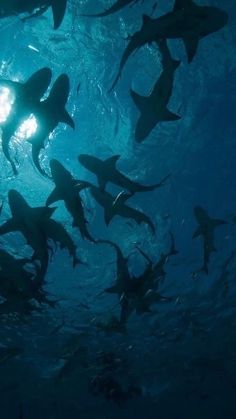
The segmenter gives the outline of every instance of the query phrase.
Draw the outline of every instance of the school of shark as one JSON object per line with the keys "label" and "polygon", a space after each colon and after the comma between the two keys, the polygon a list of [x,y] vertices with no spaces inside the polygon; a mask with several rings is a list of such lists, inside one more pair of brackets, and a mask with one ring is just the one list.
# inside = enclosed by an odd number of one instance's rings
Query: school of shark
{"label": "school of shark", "polygon": [[[31,36],[34,45],[34,26],[49,20],[51,39],[60,33],[69,13],[89,27],[100,21],[109,33],[115,30],[112,25],[120,19],[125,26],[126,16],[134,11],[141,18],[135,25],[139,28],[125,38],[123,54],[117,54],[112,64],[113,70],[106,82],[106,94],[128,113],[132,109],[129,161],[122,145],[115,154],[100,138],[102,153],[83,148],[71,158],[63,158],[63,154],[70,146],[66,143],[56,153],[59,136],[81,136],[75,113],[77,103],[72,103],[74,83],[78,85],[76,100],[79,106],[88,106],[81,100],[82,80],[73,80],[67,69],[45,62],[27,77],[14,75],[14,67],[9,74],[0,69],[0,100],[1,160],[8,174],[0,180],[6,193],[1,192],[0,247],[0,319],[3,326],[0,347],[0,366],[11,379],[4,385],[0,379],[1,397],[14,394],[11,413],[0,410],[0,419],[63,419],[96,418],[109,419],[144,418],[183,419],[199,417],[197,412],[171,410],[171,397],[157,396],[145,377],[142,381],[137,365],[142,365],[141,357],[146,358],[151,373],[160,377],[164,374],[161,366],[167,364],[174,375],[186,378],[185,401],[209,404],[201,418],[235,418],[236,409],[227,402],[227,413],[212,414],[212,399],[209,390],[211,378],[234,392],[236,384],[226,365],[207,352],[206,336],[210,331],[204,327],[204,312],[211,312],[214,318],[213,305],[229,305],[229,311],[234,309],[227,300],[236,253],[233,248],[216,275],[214,271],[236,218],[221,210],[219,198],[215,197],[216,205],[210,206],[195,194],[195,205],[186,210],[179,234],[175,234],[174,219],[176,209],[174,202],[158,220],[151,215],[158,212],[167,198],[176,175],[169,161],[156,173],[157,160],[148,168],[152,181],[145,181],[138,162],[162,143],[158,130],[181,129],[185,117],[184,106],[174,109],[172,95],[184,93],[178,87],[178,74],[182,67],[198,82],[197,58],[210,38],[215,45],[215,54],[222,55],[217,45],[229,23],[229,15],[222,4],[218,7],[209,0],[177,0],[165,2],[166,13],[159,14],[159,0],[108,0],[108,7],[102,9],[103,2],[59,0],[0,0],[0,23],[17,19],[27,27],[28,44]],[[22,391],[10,370],[16,368],[19,377],[22,373],[20,365],[27,349],[11,339],[15,333],[24,338],[30,323],[41,322],[39,338],[26,338],[41,353],[49,351],[55,362],[47,367],[39,385],[34,380],[33,364],[28,366],[30,377],[26,391]],[[71,298],[77,300],[78,314],[72,307],[51,291],[50,284],[60,288],[60,272],[66,265],[68,288],[71,275],[84,276],[84,291],[95,295],[87,301],[71,288]],[[197,260],[188,274],[188,287],[193,287],[189,292],[193,296],[193,309],[182,309],[186,296],[168,276],[186,276],[186,266],[179,243],[183,239],[186,247],[196,246]],[[199,338],[206,350],[183,362],[181,373],[167,354],[167,345],[178,351],[185,334],[191,334],[192,340]],[[132,83],[128,75],[133,62],[132,78],[136,78],[134,63],[138,56],[137,52],[144,54],[142,75],[150,70],[152,54],[159,58],[160,74],[152,83],[149,94],[143,94],[141,76]],[[64,314],[62,320],[56,315],[53,329],[46,319],[58,311],[72,310],[77,322],[82,310],[87,321],[82,328],[68,323]],[[196,291],[196,284],[210,282],[214,293],[221,282],[222,301],[214,295],[211,306],[204,305],[203,290]],[[144,334],[138,341],[137,336],[147,330],[150,339],[156,340],[152,348],[164,347],[159,357],[157,348],[149,352]],[[172,327],[171,333],[161,329],[164,317],[183,325]],[[18,188],[27,163],[27,177],[39,180]],[[99,314],[93,303],[96,299],[104,302],[104,312]],[[74,340],[58,354],[59,348],[65,336]],[[120,93],[123,87],[129,95],[129,110]],[[193,223],[192,231],[184,231],[185,218]],[[45,330],[49,345],[41,348],[41,338]],[[81,400],[87,398],[92,410],[83,408]],[[4,341],[4,327],[9,328],[11,337]],[[138,176],[132,176],[127,169],[130,162]],[[34,400],[25,396],[35,386]],[[178,144],[173,137],[173,152],[178,153]],[[145,5],[149,7],[150,15],[142,13]],[[16,39],[11,39],[11,48],[17,48]],[[23,137],[26,153],[21,157]],[[91,278],[101,283],[93,288]],[[34,49],[33,53],[40,59],[40,50]],[[30,129],[25,129],[25,121],[31,121]],[[165,246],[160,245],[163,228]],[[41,200],[37,205],[32,205],[36,196]],[[212,272],[217,278],[212,285]],[[27,362],[23,361],[23,369],[27,370]],[[77,401],[77,393],[85,395]],[[88,42],[94,43],[89,32]],[[193,375],[199,375],[193,385]],[[110,412],[108,406],[116,406]],[[57,265],[54,273],[54,258]]]}

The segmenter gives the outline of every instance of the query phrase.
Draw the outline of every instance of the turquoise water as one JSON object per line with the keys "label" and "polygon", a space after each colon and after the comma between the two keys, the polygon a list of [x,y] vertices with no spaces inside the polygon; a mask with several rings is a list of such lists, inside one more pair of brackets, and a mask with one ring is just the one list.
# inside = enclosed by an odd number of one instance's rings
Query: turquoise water
{"label": "turquoise water", "polygon": [[[66,14],[60,27],[54,31],[51,9],[42,15],[23,22],[18,15],[0,20],[0,78],[24,82],[35,72],[44,67],[52,69],[52,82],[46,96],[56,79],[65,72],[70,78],[70,92],[66,108],[75,123],[75,131],[61,122],[50,136],[40,154],[40,166],[50,175],[50,159],[56,159],[79,180],[85,180],[97,185],[96,177],[77,162],[79,154],[90,154],[103,159],[119,153],[118,170],[141,184],[150,185],[171,174],[164,186],[151,192],[137,193],[129,199],[129,204],[147,214],[155,225],[156,235],[152,234],[149,227],[117,216],[106,227],[102,208],[95,202],[88,188],[81,192],[88,228],[93,237],[117,242],[126,257],[131,275],[139,277],[147,265],[137,246],[155,262],[170,249],[170,230],[174,237],[178,254],[167,259],[164,268],[166,275],[160,289],[161,294],[171,297],[171,302],[154,304],[150,313],[132,313],[121,333],[105,327],[114,316],[119,319],[121,307],[118,297],[103,291],[113,284],[116,274],[116,255],[111,246],[83,240],[78,229],[72,227],[72,221],[62,201],[58,201],[52,218],[62,223],[76,244],[78,257],[85,262],[73,268],[69,253],[58,246],[50,260],[43,287],[48,299],[58,303],[54,307],[31,300],[33,308],[27,315],[14,308],[7,314],[1,314],[0,367],[0,419],[19,418],[21,408],[25,419],[62,419],[69,418],[136,419],[235,418],[235,291],[235,235],[234,216],[236,212],[235,189],[235,82],[236,78],[235,37],[235,6],[233,1],[222,2],[209,0],[210,5],[224,8],[230,19],[223,29],[201,40],[194,61],[188,65],[182,41],[172,40],[168,43],[172,56],[182,62],[175,72],[173,93],[167,108],[182,117],[179,121],[161,122],[141,145],[134,141],[135,126],[139,113],[130,96],[130,87],[144,96],[148,94],[162,71],[161,53],[155,45],[145,45],[128,60],[121,78],[113,91],[109,92],[129,35],[140,29],[143,13],[151,15],[155,1],[140,2],[106,18],[86,18],[79,15],[106,9],[107,1],[99,1],[95,8],[92,0],[82,1],[70,0],[67,5]],[[2,224],[11,217],[7,191],[14,189],[21,193],[32,207],[44,206],[54,186],[52,181],[40,175],[32,162],[31,151],[25,132],[11,140],[10,151],[17,164],[18,176],[14,175],[4,155],[0,151],[1,175]],[[218,251],[211,254],[208,275],[198,271],[202,264],[203,248],[201,238],[191,240],[197,225],[193,210],[196,205],[202,206],[211,217],[223,219],[229,223],[215,230],[215,246]],[[17,258],[31,258],[32,249],[18,231],[0,237],[1,248]],[[114,382],[108,397],[106,390],[95,386],[108,378],[121,385],[123,397],[114,396]],[[173,2],[159,0],[153,16],[159,16],[172,10]],[[115,196],[123,189],[109,183],[107,190]],[[9,109],[9,96],[0,107],[0,117]],[[137,389],[131,396],[130,387]],[[27,129],[35,129],[31,122]],[[10,348],[17,348],[13,355]],[[197,3],[205,5],[206,0]]]}

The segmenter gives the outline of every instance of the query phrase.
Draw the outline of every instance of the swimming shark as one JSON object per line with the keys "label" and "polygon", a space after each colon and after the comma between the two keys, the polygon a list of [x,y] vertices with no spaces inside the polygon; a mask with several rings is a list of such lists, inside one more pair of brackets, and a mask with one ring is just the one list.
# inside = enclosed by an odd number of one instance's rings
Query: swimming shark
{"label": "swimming shark", "polygon": [[43,279],[47,270],[49,259],[49,251],[50,249],[47,242],[47,237],[42,227],[46,221],[51,217],[56,208],[41,207],[31,208],[29,205],[21,194],[12,188],[8,193],[8,200],[12,216],[10,219],[0,226],[0,235],[4,235],[9,233],[18,231],[23,235],[26,240],[28,245],[35,251],[31,260],[40,260],[41,268],[40,272]]}
{"label": "swimming shark", "polygon": [[65,106],[67,102],[70,90],[70,85],[68,75],[63,74],[57,78],[53,85],[48,97],[44,100],[38,103],[38,105],[34,108],[33,113],[37,122],[37,130],[28,140],[32,146],[32,156],[35,166],[42,175],[48,177],[48,176],[41,167],[39,161],[39,155],[42,148],[44,148],[44,142],[61,121],[74,129],[75,125],[73,120],[66,110]]}
{"label": "swimming shark", "polygon": [[18,259],[4,250],[0,248],[0,294],[7,302],[8,308],[13,307],[15,308],[19,301],[26,302],[34,298],[40,304],[44,303],[49,305],[54,306],[54,302],[49,300],[48,299],[45,292],[42,288],[42,278],[36,266],[33,272],[27,270],[26,265],[33,262],[29,259],[25,258]]}
{"label": "swimming shark", "polygon": [[161,187],[170,176],[169,175],[162,179],[159,183],[149,186],[142,185],[130,179],[122,173],[117,169],[116,165],[121,156],[119,155],[115,155],[106,159],[107,160],[102,160],[94,156],[89,155],[85,154],[81,154],[78,158],[79,162],[87,169],[92,172],[97,176],[98,182],[100,189],[104,190],[108,182],[110,182],[130,191],[133,194],[137,192],[153,191],[155,189]]}
{"label": "swimming shark", "polygon": [[82,189],[90,187],[92,185],[89,183],[84,181],[80,181],[73,178],[70,172],[56,159],[52,159],[50,162],[50,166],[52,178],[56,186],[47,199],[46,204],[48,206],[60,200],[64,201],[67,211],[69,212],[73,219],[72,227],[77,227],[80,231],[82,237],[94,242],[96,241],[90,234],[87,228],[87,221],[85,217],[83,205],[82,200],[79,193]]}
{"label": "swimming shark", "polygon": [[93,14],[83,14],[80,16],[87,17],[105,17],[115,13],[119,11],[130,4],[130,5],[138,3],[141,0],[117,0],[113,5],[104,11],[99,13]]}
{"label": "swimming shark", "polygon": [[134,220],[137,224],[146,223],[150,228],[153,234],[155,234],[155,227],[151,219],[147,215],[140,211],[125,204],[125,203],[133,194],[127,194],[123,191],[118,194],[116,198],[107,192],[100,189],[94,186],[90,187],[90,191],[93,197],[98,203],[100,205],[104,208],[104,216],[106,225],[109,225],[110,222],[115,215],[118,215],[124,218],[130,218]]}
{"label": "swimming shark", "polygon": [[227,24],[228,16],[226,12],[216,7],[210,6],[198,6],[193,0],[175,0],[174,7],[172,11],[158,18],[152,18],[144,14],[141,29],[129,38],[129,42],[122,56],[117,75],[109,91],[113,89],[120,78],[126,63],[129,58],[133,53],[146,44],[157,43],[163,39],[182,39],[186,49],[189,63],[192,61],[197,51],[199,41],[203,38],[221,29]]}
{"label": "swimming shark", "polygon": [[67,4],[67,0],[1,0],[0,7],[0,18],[3,18],[22,14],[23,13],[28,13],[31,15],[26,19],[33,17],[42,15],[48,8],[52,8],[54,24],[54,29],[58,29],[62,23],[65,13]]}
{"label": "swimming shark", "polygon": [[161,74],[154,86],[151,92],[147,97],[139,94],[132,89],[130,91],[131,96],[140,113],[140,115],[136,124],[135,133],[135,141],[140,143],[149,135],[159,122],[166,121],[175,121],[180,119],[180,117],[172,112],[167,107],[172,94],[174,79],[174,74],[180,63],[172,58],[169,51],[166,39],[165,39],[158,43],[162,57],[163,69]]}
{"label": "swimming shark", "polygon": [[211,253],[217,251],[214,242],[214,232],[216,227],[227,224],[227,222],[223,220],[210,218],[207,212],[203,208],[199,206],[194,206],[194,214],[196,219],[199,226],[198,227],[193,235],[193,238],[196,238],[202,235],[203,239],[203,247],[204,251],[203,262],[203,266],[201,270],[208,274],[208,266],[210,258]]}
{"label": "swimming shark", "polygon": [[5,156],[11,165],[15,176],[17,172],[16,166],[10,155],[9,148],[9,144],[12,137],[23,122],[29,118],[34,108],[39,102],[49,87],[51,81],[52,73],[49,68],[45,67],[35,72],[25,83],[6,80],[0,80],[0,86],[8,88],[12,91],[14,99],[10,115],[4,123],[0,124],[2,131],[2,149]]}
{"label": "swimming shark", "polygon": [[121,297],[123,293],[127,293],[132,287],[132,278],[128,268],[128,263],[129,257],[124,256],[122,251],[118,245],[110,240],[100,239],[97,243],[107,244],[113,247],[116,253],[116,277],[114,285],[105,289],[106,293],[118,294],[119,297]]}

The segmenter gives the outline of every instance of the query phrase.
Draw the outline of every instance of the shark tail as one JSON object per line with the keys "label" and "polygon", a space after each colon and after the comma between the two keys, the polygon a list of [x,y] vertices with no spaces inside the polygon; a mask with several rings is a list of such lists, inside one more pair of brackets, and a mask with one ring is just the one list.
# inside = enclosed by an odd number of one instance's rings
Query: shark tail
{"label": "shark tail", "polygon": [[218,226],[227,224],[227,222],[223,220],[219,219],[211,219],[212,226],[214,227],[214,228]]}
{"label": "shark tail", "polygon": [[67,0],[52,0],[51,7],[52,7],[54,23],[54,29],[58,29],[62,22],[66,11]]}
{"label": "shark tail", "polygon": [[16,166],[10,155],[9,146],[9,141],[7,137],[4,142],[4,139],[2,142],[2,147],[3,153],[5,156],[7,160],[11,165],[13,172],[15,176],[19,173],[18,172],[16,168]]}
{"label": "shark tail", "polygon": [[160,187],[162,187],[171,176],[171,174],[169,174],[162,179],[161,180],[160,182],[150,186],[148,186],[144,189],[147,191],[152,191]]}
{"label": "shark tail", "polygon": [[39,160],[39,151],[35,149],[34,148],[32,144],[32,156],[33,162],[35,166],[41,175],[49,179],[51,179],[51,177],[41,168]]}

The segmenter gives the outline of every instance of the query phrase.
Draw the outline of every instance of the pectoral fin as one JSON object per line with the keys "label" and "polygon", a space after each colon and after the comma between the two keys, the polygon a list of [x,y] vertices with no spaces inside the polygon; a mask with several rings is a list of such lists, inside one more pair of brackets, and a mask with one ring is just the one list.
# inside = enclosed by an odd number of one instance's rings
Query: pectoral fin
{"label": "pectoral fin", "polygon": [[142,113],[146,108],[146,97],[141,95],[137,93],[131,89],[130,92],[130,94],[135,104],[140,111]]}
{"label": "pectoral fin", "polygon": [[186,50],[188,58],[188,62],[191,63],[197,51],[198,46],[199,42],[199,38],[198,37],[195,37],[191,38],[183,38],[183,40]]}
{"label": "pectoral fin", "polygon": [[163,114],[162,120],[165,121],[175,121],[180,119],[182,118],[178,115],[173,113],[167,109],[166,109]]}
{"label": "pectoral fin", "polygon": [[59,192],[57,188],[55,188],[48,197],[46,201],[46,206],[49,206],[55,202],[60,201],[58,200],[62,200],[62,197],[61,197]]}
{"label": "pectoral fin", "polygon": [[7,221],[2,225],[0,227],[0,235],[3,235],[8,233],[13,232],[18,230],[18,224],[12,217],[11,219]]}
{"label": "pectoral fin", "polygon": [[109,157],[109,158],[104,161],[106,162],[104,162],[106,166],[112,169],[114,169],[116,166],[116,164],[120,157],[120,155],[115,155],[111,157]]}

